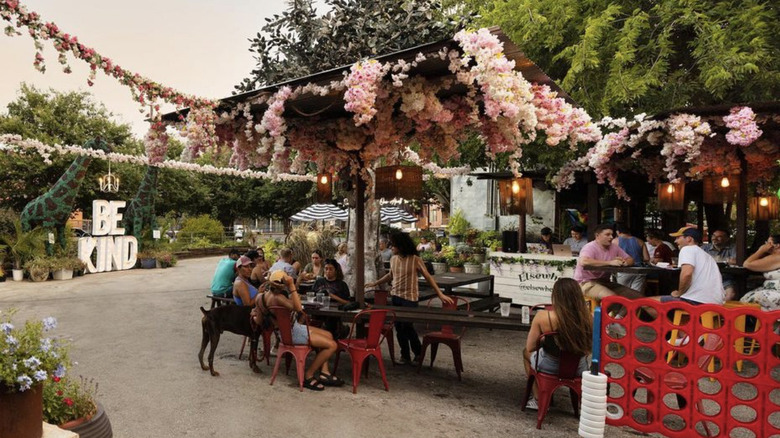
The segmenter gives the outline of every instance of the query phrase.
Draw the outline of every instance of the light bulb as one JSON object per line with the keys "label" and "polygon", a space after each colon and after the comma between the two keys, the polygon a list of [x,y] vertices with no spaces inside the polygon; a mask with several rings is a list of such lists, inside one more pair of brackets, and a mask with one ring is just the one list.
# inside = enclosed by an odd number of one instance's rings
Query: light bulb
{"label": "light bulb", "polygon": [[667,193],[672,194],[674,192],[674,188],[672,184],[668,184],[667,187]]}
{"label": "light bulb", "polygon": [[722,186],[720,187],[726,188],[730,186],[730,182],[728,178],[729,177],[723,177],[720,184]]}
{"label": "light bulb", "polygon": [[321,177],[320,182],[323,185],[328,183],[328,176],[323,174]]}
{"label": "light bulb", "polygon": [[769,203],[768,198],[766,197],[760,197],[759,200],[759,205],[762,207],[767,207]]}
{"label": "light bulb", "polygon": [[514,194],[518,194],[520,190],[520,187],[518,181],[514,180],[512,183],[512,193]]}
{"label": "light bulb", "polygon": [[403,177],[403,172],[400,168],[398,169],[397,169],[395,173],[395,177],[397,180],[401,180]]}

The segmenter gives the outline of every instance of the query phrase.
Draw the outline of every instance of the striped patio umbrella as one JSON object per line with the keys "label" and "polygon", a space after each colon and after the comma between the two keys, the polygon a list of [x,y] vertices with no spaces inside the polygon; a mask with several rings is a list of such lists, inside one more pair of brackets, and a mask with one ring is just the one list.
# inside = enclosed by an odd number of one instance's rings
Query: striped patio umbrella
{"label": "striped patio umbrella", "polygon": [[345,221],[348,219],[348,213],[344,210],[332,204],[314,204],[290,217],[291,220],[295,221],[310,222],[320,220],[328,220],[335,219]]}
{"label": "striped patio umbrella", "polygon": [[393,223],[401,222],[408,223],[413,223],[418,221],[418,219],[407,212],[398,208],[394,206],[389,205],[381,206],[380,214],[380,218],[381,222],[386,224]]}

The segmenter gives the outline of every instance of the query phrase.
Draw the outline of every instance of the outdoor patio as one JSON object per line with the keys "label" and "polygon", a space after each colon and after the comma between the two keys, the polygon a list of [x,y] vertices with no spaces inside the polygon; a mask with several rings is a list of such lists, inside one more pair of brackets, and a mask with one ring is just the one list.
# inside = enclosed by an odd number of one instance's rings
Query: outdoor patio
{"label": "outdoor patio", "polygon": [[[576,436],[579,420],[572,414],[567,392],[561,391],[540,430],[535,429],[536,413],[520,411],[520,401],[526,378],[520,358],[525,333],[476,329],[468,331],[464,340],[464,380],[458,383],[450,355],[442,348],[432,371],[424,367],[421,374],[408,367],[392,367],[385,351],[390,392],[384,392],[375,364],[369,379],[363,379],[355,396],[347,386],[318,393],[298,392],[292,370],[290,376],[280,375],[273,386],[268,385],[272,368],[261,364],[262,374],[252,374],[245,360],[237,361],[241,337],[225,332],[220,341],[214,366],[222,375],[214,378],[200,368],[196,359],[201,337],[199,306],[208,307],[207,290],[217,258],[182,260],[175,268],[163,270],[134,270],[86,276],[75,282],[48,282],[45,289],[29,282],[0,284],[0,308],[18,307],[18,319],[53,316],[59,319],[58,334],[73,341],[72,359],[78,363],[71,374],[92,377],[100,384],[98,398],[107,410],[116,437],[245,436],[308,436],[315,432],[321,437],[382,436],[459,437],[474,436],[511,437]],[[607,437],[636,437],[635,431],[607,426]],[[338,374],[349,380],[349,361],[343,359]]]}

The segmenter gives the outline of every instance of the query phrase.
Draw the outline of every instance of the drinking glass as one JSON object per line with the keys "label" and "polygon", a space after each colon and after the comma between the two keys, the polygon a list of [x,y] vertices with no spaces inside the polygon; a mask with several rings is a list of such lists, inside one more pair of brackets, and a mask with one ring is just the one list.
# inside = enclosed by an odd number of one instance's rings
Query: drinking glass
{"label": "drinking glass", "polygon": [[511,303],[509,302],[501,302],[500,305],[500,312],[502,317],[507,317],[510,315],[511,309]]}
{"label": "drinking glass", "polygon": [[318,292],[317,294],[316,292],[315,303],[322,304],[323,304],[324,297],[324,293],[320,292]]}
{"label": "drinking glass", "polygon": [[325,308],[329,308],[330,306],[331,297],[329,296],[324,296],[322,301],[324,309]]}
{"label": "drinking glass", "polygon": [[307,302],[312,303],[315,301],[315,293],[313,292],[307,292],[306,295]]}

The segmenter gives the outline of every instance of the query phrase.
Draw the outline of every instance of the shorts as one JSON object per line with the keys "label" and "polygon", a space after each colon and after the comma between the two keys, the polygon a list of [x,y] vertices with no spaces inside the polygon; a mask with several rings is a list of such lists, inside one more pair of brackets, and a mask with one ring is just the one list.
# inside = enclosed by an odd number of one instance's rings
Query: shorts
{"label": "shorts", "polygon": [[292,328],[292,340],[294,345],[309,345],[309,337],[308,326],[295,322]]}
{"label": "shorts", "polygon": [[[531,353],[530,360],[531,367],[537,371],[549,374],[557,375],[559,370],[559,358],[546,354],[543,348],[541,348]],[[580,375],[584,372],[589,369],[589,364],[588,355],[584,355],[580,360],[577,370],[577,375]],[[537,356],[539,356],[538,369],[536,366]]]}

